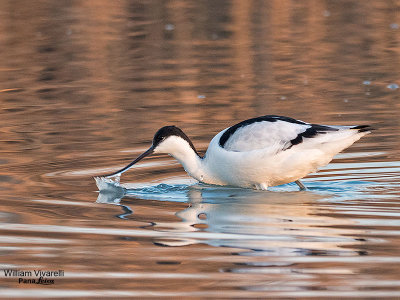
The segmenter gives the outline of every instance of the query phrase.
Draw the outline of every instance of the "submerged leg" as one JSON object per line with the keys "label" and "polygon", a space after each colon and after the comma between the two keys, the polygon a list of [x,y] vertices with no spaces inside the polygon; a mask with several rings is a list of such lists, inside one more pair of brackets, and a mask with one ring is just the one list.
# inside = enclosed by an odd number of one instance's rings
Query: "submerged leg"
{"label": "submerged leg", "polygon": [[266,190],[268,189],[268,185],[264,183],[258,183],[260,184],[256,184],[254,185],[257,190]]}
{"label": "submerged leg", "polygon": [[301,180],[296,180],[295,183],[299,186],[300,190],[306,190],[306,187],[299,181]]}

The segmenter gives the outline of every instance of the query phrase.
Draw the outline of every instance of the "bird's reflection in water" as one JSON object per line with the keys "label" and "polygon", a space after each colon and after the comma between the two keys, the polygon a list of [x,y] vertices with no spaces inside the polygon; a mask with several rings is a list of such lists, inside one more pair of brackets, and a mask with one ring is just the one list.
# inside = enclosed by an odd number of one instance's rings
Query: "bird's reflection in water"
{"label": "bird's reflection in water", "polygon": [[[359,244],[364,242],[360,237],[361,232],[350,219],[335,217],[331,207],[321,200],[323,196],[310,191],[276,192],[257,191],[239,188],[196,185],[182,187],[163,185],[153,187],[149,189],[128,189],[110,184],[106,189],[100,192],[97,202],[116,204],[131,212],[130,207],[120,205],[120,200],[124,197],[131,197],[165,201],[166,199],[170,201],[187,202],[189,207],[175,213],[181,220],[174,222],[160,222],[156,220],[151,223],[152,229],[156,230],[183,233],[172,237],[154,238],[154,244],[162,246],[183,246],[202,243],[218,247],[227,247],[240,249],[242,255],[333,255],[355,253],[360,253]],[[111,197],[115,191],[115,198]]]}
{"label": "bird's reflection in water", "polygon": [[116,205],[121,207],[124,213],[116,215],[116,217],[123,219],[134,213],[129,206],[120,203],[121,199],[125,196],[127,190],[119,185],[119,184],[111,180],[107,180],[103,178],[95,178],[97,185],[99,189],[99,193],[96,203],[104,203],[109,204]]}

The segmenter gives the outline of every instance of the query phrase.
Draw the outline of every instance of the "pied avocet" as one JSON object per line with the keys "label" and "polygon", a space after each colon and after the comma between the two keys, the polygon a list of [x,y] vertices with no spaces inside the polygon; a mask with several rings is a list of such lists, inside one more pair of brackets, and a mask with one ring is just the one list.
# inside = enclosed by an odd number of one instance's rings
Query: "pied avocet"
{"label": "pied avocet", "polygon": [[294,182],[302,189],[306,189],[299,180],[308,174],[329,163],[336,154],[348,147],[372,130],[369,125],[349,126],[332,126],[312,124],[287,117],[272,115],[268,115],[246,120],[223,130],[212,139],[204,157],[199,156],[192,142],[182,130],[175,126],[165,126],[158,130],[154,136],[152,146],[124,168],[105,177],[119,176],[145,157],[153,153],[167,153],[179,161],[190,176],[203,183],[219,185],[228,185],[265,190],[269,187]]}

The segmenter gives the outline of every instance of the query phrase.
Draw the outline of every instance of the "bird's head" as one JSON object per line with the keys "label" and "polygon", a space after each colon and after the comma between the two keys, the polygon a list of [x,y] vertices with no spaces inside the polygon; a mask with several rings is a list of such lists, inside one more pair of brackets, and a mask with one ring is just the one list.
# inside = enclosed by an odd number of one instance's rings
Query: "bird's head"
{"label": "bird's head", "polygon": [[155,134],[153,138],[152,148],[154,153],[161,153],[174,154],[174,152],[179,151],[187,144],[197,153],[195,148],[193,144],[187,135],[179,128],[175,126],[164,126],[158,130]]}
{"label": "bird's head", "polygon": [[182,151],[187,151],[189,145],[197,155],[197,152],[193,144],[186,134],[179,128],[175,126],[164,126],[157,131],[154,136],[151,147],[143,153],[128,165],[118,171],[108,175],[103,176],[106,177],[110,177],[114,176],[119,175],[126,171],[141,160],[147,156],[151,155],[153,153],[164,153],[173,155]]}

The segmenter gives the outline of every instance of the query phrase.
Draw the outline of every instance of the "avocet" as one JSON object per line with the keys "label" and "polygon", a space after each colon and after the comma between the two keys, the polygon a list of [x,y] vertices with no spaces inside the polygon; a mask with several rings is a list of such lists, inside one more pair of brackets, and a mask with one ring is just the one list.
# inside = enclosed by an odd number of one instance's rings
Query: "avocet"
{"label": "avocet", "polygon": [[302,189],[306,189],[300,179],[328,164],[336,154],[350,146],[366,134],[370,133],[372,129],[369,125],[347,126],[336,126],[312,124],[284,116],[268,115],[246,120],[223,130],[216,135],[211,141],[204,157],[199,156],[192,142],[182,130],[175,126],[165,126],[158,130],[154,136],[151,147],[124,168],[105,177],[119,176],[145,157],[153,153],[165,153],[174,156],[190,176],[203,183],[218,185],[226,185],[265,190],[269,187],[294,182]]}

